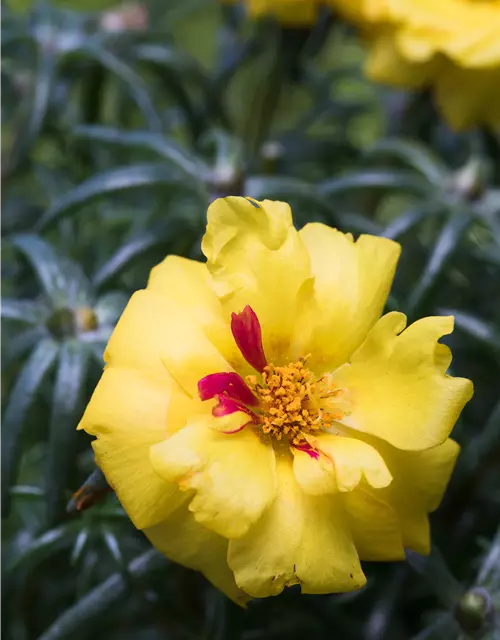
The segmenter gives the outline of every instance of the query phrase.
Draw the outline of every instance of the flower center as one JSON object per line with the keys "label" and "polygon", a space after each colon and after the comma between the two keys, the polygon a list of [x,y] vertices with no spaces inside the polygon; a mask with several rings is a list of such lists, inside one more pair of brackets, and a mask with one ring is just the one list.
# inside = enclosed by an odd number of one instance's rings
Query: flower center
{"label": "flower center", "polygon": [[326,376],[316,381],[313,374],[305,365],[309,355],[285,366],[266,365],[260,376],[251,375],[246,377],[246,382],[259,401],[259,425],[263,433],[280,440],[285,437],[293,444],[297,445],[304,442],[304,436],[320,429],[330,427],[332,423],[342,418],[345,414],[341,407],[344,390],[335,388],[329,383]]}

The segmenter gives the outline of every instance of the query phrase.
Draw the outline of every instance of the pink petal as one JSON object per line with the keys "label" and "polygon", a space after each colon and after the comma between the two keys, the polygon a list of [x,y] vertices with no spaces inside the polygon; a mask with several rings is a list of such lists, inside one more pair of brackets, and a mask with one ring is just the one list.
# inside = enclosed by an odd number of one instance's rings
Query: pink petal
{"label": "pink petal", "polygon": [[239,401],[224,394],[216,396],[219,403],[212,409],[212,415],[219,417],[231,414],[240,411],[246,413],[251,416],[253,421],[257,422],[257,416],[253,411]]}
{"label": "pink petal", "polygon": [[319,452],[311,447],[308,443],[302,443],[298,445],[292,445],[294,448],[300,451],[307,453],[311,458],[315,459],[319,459]]}
{"label": "pink petal", "polygon": [[218,395],[223,394],[246,405],[254,406],[258,405],[258,400],[253,394],[242,378],[236,372],[222,372],[207,375],[198,382],[198,391],[200,399],[203,401],[210,399]]}
{"label": "pink petal", "polygon": [[222,433],[227,434],[231,434],[239,432],[248,425],[253,423],[258,424],[258,418],[256,414],[252,412],[249,408],[234,399],[223,394],[217,396],[218,403],[212,410],[212,416],[219,417],[231,414],[239,411],[247,414],[251,419],[236,429],[230,430],[221,430]]}
{"label": "pink petal", "polygon": [[240,314],[232,313],[231,322],[231,328],[233,336],[238,347],[246,361],[255,369],[261,373],[267,364],[267,362],[263,347],[261,327],[257,316],[251,307],[248,304]]}

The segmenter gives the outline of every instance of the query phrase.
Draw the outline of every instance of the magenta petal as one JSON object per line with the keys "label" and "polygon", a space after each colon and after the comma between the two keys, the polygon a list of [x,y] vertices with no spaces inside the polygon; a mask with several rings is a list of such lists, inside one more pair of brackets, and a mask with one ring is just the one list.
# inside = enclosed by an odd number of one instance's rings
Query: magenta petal
{"label": "magenta petal", "polygon": [[231,330],[236,343],[245,360],[255,369],[261,373],[267,365],[267,362],[263,347],[261,327],[257,316],[251,307],[248,304],[240,314],[232,313],[231,322]]}
{"label": "magenta petal", "polygon": [[239,401],[223,394],[217,396],[218,403],[212,410],[212,415],[219,417],[231,414],[240,411],[246,413],[251,417],[253,422],[257,424],[258,420],[256,414],[250,409]]}
{"label": "magenta petal", "polygon": [[311,447],[309,444],[304,442],[298,445],[292,445],[294,448],[300,451],[307,453],[311,458],[315,459],[319,459],[319,452]]}
{"label": "magenta petal", "polygon": [[222,372],[207,375],[198,382],[198,391],[200,399],[204,401],[221,394],[225,394],[229,397],[246,405],[254,406],[258,406],[258,400],[253,394],[242,378],[236,372]]}

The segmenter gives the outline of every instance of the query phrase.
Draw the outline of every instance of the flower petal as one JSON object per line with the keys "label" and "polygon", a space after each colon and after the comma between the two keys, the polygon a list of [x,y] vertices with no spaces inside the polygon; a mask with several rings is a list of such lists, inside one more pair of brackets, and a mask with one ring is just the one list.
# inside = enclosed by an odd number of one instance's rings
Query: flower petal
{"label": "flower petal", "polygon": [[395,479],[389,487],[380,491],[382,498],[393,506],[399,517],[405,546],[423,554],[430,553],[430,540],[428,519],[427,514],[437,509],[441,501],[459,453],[459,445],[454,441],[449,439],[440,445],[424,451],[403,451],[395,448],[386,443],[380,443],[379,448]]}
{"label": "flower petal", "polygon": [[[314,289],[317,305],[309,308],[314,317],[310,320],[308,343],[302,347],[304,353],[312,353],[308,365],[321,373],[332,370],[346,361],[350,354],[362,343],[371,327],[382,313],[392,282],[400,250],[400,245],[388,239],[363,235],[355,242],[350,234],[344,234],[323,224],[313,223],[305,226],[298,234],[310,254],[312,271],[315,277]],[[303,327],[302,335],[307,335]]]}
{"label": "flower petal", "polygon": [[190,568],[200,571],[206,576],[208,580],[237,604],[244,606],[249,597],[236,586],[233,575],[227,564],[228,541],[196,522],[191,512],[183,505],[167,519],[152,527],[146,528],[144,532],[155,547],[162,553],[172,560]]}
{"label": "flower petal", "polygon": [[135,293],[130,300],[109,341],[104,356],[107,363],[112,366],[135,369],[159,383],[173,377],[191,397],[197,396],[197,382],[204,376],[215,371],[229,371],[230,366],[206,336],[200,326],[192,319],[187,311],[165,297],[148,290],[142,290]]}
{"label": "flower petal", "polygon": [[149,460],[149,451],[151,446],[165,439],[168,431],[173,432],[184,424],[186,418],[200,403],[189,399],[172,380],[169,387],[159,386],[147,378],[132,370],[106,368],[78,427],[97,437],[93,444],[96,461],[116,493],[121,503],[136,527],[140,529],[154,524],[163,519],[185,499],[175,483],[163,481],[154,471]]}
{"label": "flower petal", "polygon": [[417,321],[401,333],[406,320],[403,314],[393,312],[386,315],[378,321],[363,344],[353,355],[350,363],[337,370],[332,377],[333,382],[342,388],[348,388],[352,412],[341,420],[343,424],[387,441],[397,448],[411,450],[421,450],[436,446],[446,440],[460,413],[474,391],[470,380],[446,376],[444,367],[448,361],[438,343],[437,339],[453,330],[453,317],[430,317]]}
{"label": "flower petal", "polygon": [[231,366],[241,372],[252,371],[245,361],[234,341],[230,328],[230,313],[223,309],[219,299],[213,289],[211,276],[205,263],[174,256],[169,256],[151,270],[147,289],[166,298],[171,301],[178,307],[185,309],[190,318],[198,324],[210,341],[216,347]]}
{"label": "flower petal", "polygon": [[262,343],[262,333],[260,323],[253,309],[247,304],[241,313],[232,313],[231,320],[231,330],[236,343],[244,358],[253,368],[262,373],[267,364],[267,362]]}
{"label": "flower petal", "polygon": [[[226,435],[211,428],[211,420],[216,422],[224,418],[209,418],[203,417],[191,422],[171,438],[151,448],[151,461],[156,472],[167,481],[176,481],[183,490],[195,492],[189,507],[196,520],[224,537],[233,538],[244,535],[274,498],[276,490],[276,476],[274,450],[271,446],[263,444],[259,437],[249,428],[233,435]],[[237,419],[237,413],[224,417]]]}
{"label": "flower petal", "polygon": [[304,494],[294,478],[290,457],[286,456],[277,458],[279,488],[274,502],[243,538],[229,541],[228,564],[234,572],[237,585],[252,597],[265,597],[279,594],[287,585],[300,584],[303,593],[321,593],[344,592],[360,588],[366,581],[361,569],[341,501],[340,496],[311,496]]}
{"label": "flower petal", "polygon": [[214,201],[209,207],[207,230],[202,243],[202,249],[208,260],[207,266],[213,278],[213,286],[227,312],[239,312],[248,305],[254,310],[261,324],[264,351],[269,361],[273,362],[297,358],[290,351],[294,334],[297,328],[297,320],[312,292],[312,284],[309,257],[293,225],[290,208],[286,203],[266,201],[259,202],[237,196]]}
{"label": "flower petal", "polygon": [[253,394],[243,379],[236,372],[224,372],[220,373],[212,373],[199,380],[198,385],[198,393],[201,400],[203,401],[214,398],[216,395],[224,394],[233,399],[250,406],[254,406],[258,405],[258,400]]}
{"label": "flower petal", "polygon": [[392,477],[381,455],[375,448],[364,442],[355,438],[333,435],[324,433],[313,439],[314,446],[331,459],[335,468],[336,482],[339,492],[351,491],[356,488],[363,478],[374,488],[379,488],[387,486],[391,483]]}
{"label": "flower petal", "polygon": [[293,454],[293,470],[295,478],[305,493],[313,495],[320,495],[338,492],[333,462],[326,456],[320,455],[313,457],[296,447],[292,447],[291,450]]}
{"label": "flower petal", "polygon": [[357,551],[361,560],[368,561],[396,561],[405,559],[405,554],[400,523],[396,511],[379,496],[380,493],[362,485],[343,495],[344,503],[351,531]]}

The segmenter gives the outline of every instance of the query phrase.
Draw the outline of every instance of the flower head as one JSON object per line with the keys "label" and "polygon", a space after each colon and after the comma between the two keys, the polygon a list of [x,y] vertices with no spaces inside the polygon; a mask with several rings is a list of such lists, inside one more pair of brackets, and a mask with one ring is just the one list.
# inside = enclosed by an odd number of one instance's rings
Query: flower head
{"label": "flower head", "polygon": [[500,50],[498,44],[500,29],[500,0],[481,2],[475,0],[445,0],[438,2],[422,0],[329,0],[347,18],[360,26],[364,32],[370,45],[367,73],[375,81],[406,88],[432,87],[437,105],[453,128],[463,129],[477,123],[495,126],[500,123],[500,101],[496,98],[500,79]]}
{"label": "flower head", "polygon": [[[273,18],[285,26],[294,27],[312,26],[316,21],[319,14],[320,7],[324,4],[322,0],[244,0],[243,3],[249,16],[254,19],[266,18],[269,17]],[[239,0],[221,0],[223,4],[237,4]]]}
{"label": "flower head", "polygon": [[403,560],[405,546],[425,554],[429,551],[428,513],[438,507],[459,449],[448,436],[463,407],[473,394],[471,381],[446,375],[451,359],[450,350],[437,340],[453,330],[452,317],[427,317],[406,328],[405,315],[392,312],[380,318],[391,284],[401,247],[390,240],[364,235],[357,239],[321,224],[310,224],[296,232],[286,203],[231,197],[213,202],[208,211],[208,226],[202,245],[207,264],[171,256],[153,269],[146,290],[134,293],[107,346],[105,371],[79,426],[96,437],[93,444],[97,462],[135,525],[169,558],[202,572],[235,601],[278,594],[288,585],[299,584],[305,594],[357,590],[365,581],[359,560]]}

